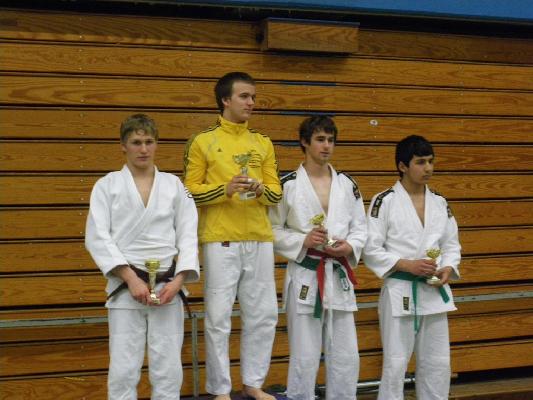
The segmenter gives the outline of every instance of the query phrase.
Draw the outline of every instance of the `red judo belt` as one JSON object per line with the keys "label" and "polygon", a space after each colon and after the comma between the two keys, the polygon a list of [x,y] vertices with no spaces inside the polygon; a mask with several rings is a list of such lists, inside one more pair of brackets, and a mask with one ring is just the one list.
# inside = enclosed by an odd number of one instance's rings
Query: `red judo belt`
{"label": "red judo belt", "polygon": [[355,276],[348,262],[346,257],[334,257],[322,251],[310,248],[307,251],[306,257],[298,264],[303,267],[310,270],[316,271],[317,276],[318,288],[314,309],[314,318],[320,318],[322,314],[322,307],[324,292],[325,266],[327,259],[331,259],[333,263],[333,269],[338,273],[341,284],[344,290],[349,290],[348,279],[354,287],[357,284]]}

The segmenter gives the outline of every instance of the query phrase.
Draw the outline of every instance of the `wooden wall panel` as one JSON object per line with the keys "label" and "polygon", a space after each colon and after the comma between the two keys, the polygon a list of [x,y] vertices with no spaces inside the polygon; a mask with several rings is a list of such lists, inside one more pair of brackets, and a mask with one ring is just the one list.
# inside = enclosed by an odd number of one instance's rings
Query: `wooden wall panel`
{"label": "wooden wall panel", "polygon": [[[78,341],[74,341],[45,346],[39,343],[22,346],[11,345],[3,347],[0,358],[0,362],[13,366],[7,371],[2,371],[3,376],[13,376],[45,374],[50,371],[57,373],[67,372],[70,365],[77,363],[76,372],[88,372],[95,370],[105,369],[109,362],[107,338],[101,339]],[[456,342],[463,343],[502,338],[527,336],[527,332],[533,327],[533,312],[517,312],[501,316],[499,322],[506,327],[499,330],[493,325],[499,316],[488,314],[472,315],[462,318],[450,318],[450,336],[452,344]],[[379,340],[377,319],[368,324],[362,324],[358,331],[360,352],[366,352],[381,349],[381,344]],[[285,358],[289,355],[287,330],[277,330],[272,358]],[[184,340],[182,355],[182,361],[184,365],[190,365],[192,361],[192,349],[191,338],[187,335]],[[229,352],[230,361],[239,361],[239,338],[237,334],[230,337]],[[200,336],[198,347],[199,360],[200,364],[205,364],[205,348],[204,337]]]}
{"label": "wooden wall panel", "polygon": [[[0,155],[0,171],[28,172],[37,171],[47,172],[78,171],[107,171],[120,169],[124,163],[119,143],[78,142],[68,143],[49,141],[45,142],[5,141],[2,146],[4,151]],[[485,171],[530,171],[533,157],[533,145],[515,145],[490,147],[469,145],[435,145],[436,168],[442,171],[458,171],[462,172]],[[333,161],[338,170],[369,172],[395,172],[394,157],[394,145],[357,145],[340,145],[336,147]],[[172,172],[183,171],[183,154],[186,144],[159,142],[155,161],[161,170]],[[300,148],[293,143],[289,145],[274,144],[280,170],[288,171],[297,169],[303,158]],[[27,150],[31,144],[32,152]]]}
{"label": "wooden wall panel", "polygon": [[[255,108],[261,110],[285,110],[311,112],[323,111],[336,112],[398,113],[521,116],[530,116],[533,105],[533,93],[518,91],[498,91],[442,89],[392,88],[378,86],[372,87],[319,85],[260,83],[256,87],[261,96],[257,99]],[[36,105],[95,106],[148,107],[201,108],[214,108],[212,96],[213,83],[208,81],[198,81],[151,79],[77,77],[33,76],[9,76],[3,77],[0,92],[0,104],[11,104],[15,105],[30,104]]]}
{"label": "wooden wall panel", "polygon": [[[15,239],[46,239],[79,238],[84,236],[87,213],[87,209],[48,209],[24,209],[0,210],[0,240]],[[531,212],[533,201],[493,201],[489,202],[453,202],[449,203],[461,227],[485,227],[500,226],[533,225],[533,216]]]}
{"label": "wooden wall panel", "polygon": [[[533,144],[533,119],[462,117],[387,116],[374,113],[368,116],[348,115],[337,115],[335,119],[339,132],[338,141],[343,142],[398,142],[408,133],[423,135],[435,143],[451,143],[455,142],[468,143],[504,143]],[[99,139],[118,140],[120,123],[137,110],[78,109],[59,108],[37,109],[33,108],[28,109],[0,108],[0,138],[37,139]],[[202,131],[216,122],[217,114],[213,112],[199,112],[195,110],[184,112],[178,110],[164,111],[150,109],[146,111],[157,122],[162,140],[187,140],[191,135]],[[303,118],[302,115],[278,114],[268,114],[257,110],[251,123],[254,128],[268,135],[275,141],[293,141],[298,139],[298,128]],[[28,112],[33,116],[30,120],[27,116]]]}
{"label": "wooden wall panel", "polygon": [[[460,269],[469,268],[468,272],[463,273],[462,281],[510,280],[529,279],[533,276],[532,259],[527,256],[519,256],[515,258],[506,258],[486,259],[487,255],[529,254],[533,252],[533,228],[514,228],[504,227],[497,229],[461,229],[460,236],[463,256],[485,256],[475,263],[470,259],[464,259]],[[36,272],[40,273],[76,271],[97,271],[96,267],[86,251],[82,239],[77,239],[49,241],[32,239],[32,241],[0,242],[0,273],[25,273]],[[499,266],[499,272],[493,271],[487,276],[483,272],[486,263],[493,267]],[[277,263],[286,262],[280,258]]]}
{"label": "wooden wall panel", "polygon": [[[241,49],[260,49],[256,38],[259,28],[257,24],[247,22],[198,20],[171,18],[139,18],[132,16],[119,16],[64,13],[0,10],[3,23],[0,32],[0,39],[61,42],[122,44],[152,46],[178,46],[208,48]],[[412,32],[404,32],[369,29],[360,29],[359,42],[359,54],[385,57],[402,58],[451,60],[472,60],[524,64],[533,64],[533,45],[530,40],[509,38],[466,36]]]}
{"label": "wooden wall panel", "polygon": [[55,45],[9,43],[3,46],[3,60],[0,69],[9,72],[27,72],[118,75],[160,77],[216,79],[228,71],[228,65],[236,65],[261,80],[276,80],[301,81],[304,70],[306,81],[325,82],[428,86],[469,88],[533,90],[529,67],[487,64],[427,62],[422,63],[410,60],[376,59],[329,55],[325,56],[315,55],[277,54],[258,52],[218,51],[215,59],[209,50],[177,49],[171,52],[159,48],[95,46]]}
{"label": "wooden wall panel", "polygon": [[[34,175],[0,176],[0,186],[5,189],[0,192],[0,203],[4,205],[17,206],[30,204],[35,205],[77,205],[88,204],[91,190],[95,182],[101,175],[54,175]],[[449,200],[473,199],[521,199],[530,197],[533,192],[533,175],[527,174],[460,174],[454,173],[446,174],[438,173],[432,178],[431,187],[435,188]],[[373,195],[393,185],[399,177],[393,174],[379,175],[363,175],[355,173],[351,175],[356,180],[365,201],[369,201]]]}
{"label": "wooden wall panel", "polygon": [[[90,189],[98,177],[123,165],[118,139],[119,122],[134,112],[146,112],[157,120],[161,134],[157,163],[162,170],[181,174],[183,149],[187,138],[216,122],[216,107],[212,91],[217,78],[238,65],[258,79],[256,112],[250,124],[273,138],[282,172],[296,168],[303,156],[297,144],[297,127],[305,115],[317,111],[334,115],[340,132],[333,164],[356,176],[367,204],[372,195],[395,183],[397,176],[393,160],[395,142],[408,134],[423,134],[435,144],[437,170],[431,186],[447,196],[459,223],[463,257],[460,281],[453,283],[455,296],[507,296],[532,292],[533,268],[533,79],[533,40],[522,39],[376,30],[371,27],[360,29],[358,54],[321,57],[308,54],[261,52],[256,37],[259,25],[254,22],[173,18],[0,9],[0,41],[2,48],[0,103],[0,246],[0,320],[4,323],[105,316],[104,279],[82,245]],[[107,334],[105,322],[59,326],[11,326],[0,330],[0,370],[8,371],[0,381],[0,399],[36,398],[45,399],[104,398],[107,357]],[[459,311],[450,315],[453,372],[459,372],[531,366],[531,298],[458,302]],[[357,314],[361,351],[361,380],[379,378],[381,364],[376,308],[362,308]],[[267,384],[285,382],[287,366],[286,320],[282,313],[272,367]],[[377,301],[380,282],[362,263],[358,269],[358,301],[367,305]],[[203,311],[202,280],[190,286],[193,310]],[[185,362],[191,363],[190,321],[186,321]],[[192,370],[186,365],[183,394],[192,394]],[[278,256],[275,277],[280,291],[284,274],[283,259]],[[149,385],[144,372],[139,397],[149,397]],[[232,359],[237,360],[238,336],[232,336]],[[238,362],[231,365],[235,384],[240,384]],[[202,391],[206,376],[202,363],[199,370]],[[237,316],[233,325],[235,332],[241,328]],[[324,382],[323,368],[318,382]]]}
{"label": "wooden wall panel", "polygon": [[123,44],[157,46],[191,46],[213,48],[248,48],[257,47],[255,39],[255,28],[252,24],[233,21],[213,21],[171,18],[144,18],[107,14],[36,12],[1,10],[0,18],[3,22],[0,31],[0,38],[21,40],[63,42]]}
{"label": "wooden wall panel", "polygon": [[[0,306],[4,308],[46,306],[58,306],[101,305],[105,303],[106,299],[104,291],[105,280],[97,270],[93,273],[84,272],[56,274],[36,274],[20,276],[5,276],[0,284]],[[498,257],[496,258],[481,258],[465,259],[459,273],[466,278],[453,283],[453,286],[469,284],[484,284],[494,282],[499,283],[533,279],[533,273],[529,267],[533,257]],[[382,282],[369,270],[361,266],[356,272],[358,283],[356,291],[378,290]],[[187,285],[191,301],[203,301],[203,280]],[[277,290],[282,291],[285,272],[284,268],[277,268],[275,272]],[[39,292],[39,297],[33,294]]]}

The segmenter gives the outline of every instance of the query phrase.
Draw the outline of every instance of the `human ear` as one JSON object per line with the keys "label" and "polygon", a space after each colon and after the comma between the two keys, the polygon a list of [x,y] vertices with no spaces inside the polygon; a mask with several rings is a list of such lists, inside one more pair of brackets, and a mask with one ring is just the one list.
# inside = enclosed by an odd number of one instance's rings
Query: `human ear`
{"label": "human ear", "polygon": [[404,173],[408,170],[408,166],[406,166],[401,160],[398,164],[398,169],[403,173]]}

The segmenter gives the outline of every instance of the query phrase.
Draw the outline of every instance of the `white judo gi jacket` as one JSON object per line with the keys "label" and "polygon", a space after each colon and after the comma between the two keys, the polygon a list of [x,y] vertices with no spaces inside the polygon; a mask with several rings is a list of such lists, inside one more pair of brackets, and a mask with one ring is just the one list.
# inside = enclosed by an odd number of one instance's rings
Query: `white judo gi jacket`
{"label": "white judo gi jacket", "polygon": [[[382,290],[388,292],[391,303],[393,316],[415,315],[414,301],[412,294],[412,282],[388,277],[399,259],[427,259],[426,250],[433,248],[441,249],[441,254],[437,259],[437,269],[447,266],[454,268],[450,279],[459,279],[458,265],[461,259],[457,225],[445,198],[426,187],[424,225],[420,221],[409,195],[398,180],[392,188],[373,197],[368,213],[368,238],[364,250],[363,258],[365,263],[378,277],[385,279]],[[422,283],[417,286],[417,311],[418,316],[436,314],[456,310],[449,284],[443,286],[450,299],[445,303],[436,287]]]}
{"label": "white judo gi jacket", "polygon": [[[108,295],[121,284],[122,280],[111,272],[117,265],[129,264],[146,271],[145,264],[146,259],[155,259],[160,261],[160,271],[163,272],[170,267],[175,256],[178,255],[175,274],[188,270],[186,281],[199,280],[199,269],[197,235],[197,211],[191,195],[176,176],[156,170],[148,203],[145,207],[130,170],[125,164],[122,170],[109,173],[97,181],[91,194],[90,208],[87,220],[85,241],[86,247],[96,263],[108,280],[106,290]],[[122,295],[128,291],[124,291],[107,302],[106,306],[111,307],[137,308],[141,305],[128,296]]]}
{"label": "white judo gi jacket", "polygon": [[[299,265],[306,255],[306,250],[303,245],[306,235],[315,227],[310,220],[318,214],[325,214],[305,169],[301,164],[298,169],[282,179],[283,187],[283,199],[276,207],[270,207],[270,215],[275,239],[274,244],[275,252],[287,258],[288,262],[284,290],[284,303],[287,297],[287,291],[291,282],[299,288],[298,313],[312,313],[318,293],[317,271],[307,269]],[[350,266],[356,267],[367,236],[366,220],[363,202],[357,185],[349,176],[342,173],[338,174],[330,164],[332,177],[328,211],[324,224],[329,237],[346,240],[353,247],[353,253],[348,259]],[[352,283],[348,280],[348,288],[344,287],[333,267],[332,259],[327,259],[326,263],[323,305],[324,309],[351,311],[357,310],[356,299]]]}

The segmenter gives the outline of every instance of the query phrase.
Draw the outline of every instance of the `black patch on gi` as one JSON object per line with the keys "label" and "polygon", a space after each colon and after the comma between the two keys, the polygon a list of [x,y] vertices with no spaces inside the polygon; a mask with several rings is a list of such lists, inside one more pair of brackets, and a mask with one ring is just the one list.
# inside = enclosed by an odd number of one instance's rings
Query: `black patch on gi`
{"label": "black patch on gi", "polygon": [[409,309],[409,297],[403,297],[403,309],[406,311],[410,310]]}
{"label": "black patch on gi", "polygon": [[302,285],[301,290],[299,295],[299,299],[301,300],[305,300],[307,297],[308,291],[310,286]]}
{"label": "black patch on gi", "polygon": [[373,204],[371,212],[371,216],[377,219],[379,215],[379,211],[383,201],[384,197],[393,192],[395,191],[391,188],[379,194],[376,198]]}
{"label": "black patch on gi", "polygon": [[287,182],[292,180],[296,179],[297,174],[296,171],[294,171],[282,177],[280,181],[282,186]]}
{"label": "black patch on gi", "polygon": [[431,192],[436,195],[441,197],[446,201],[447,213],[448,218],[452,218],[453,217],[453,213],[446,198],[441,194],[436,191],[437,190],[430,189]]}
{"label": "black patch on gi", "polygon": [[360,191],[357,183],[348,173],[344,172],[341,172],[339,173],[347,177],[351,182],[353,186],[353,193],[357,201],[361,196]]}
{"label": "black patch on gi", "polygon": [[193,195],[191,193],[187,188],[188,187],[184,187],[185,193],[187,197],[193,199]]}

